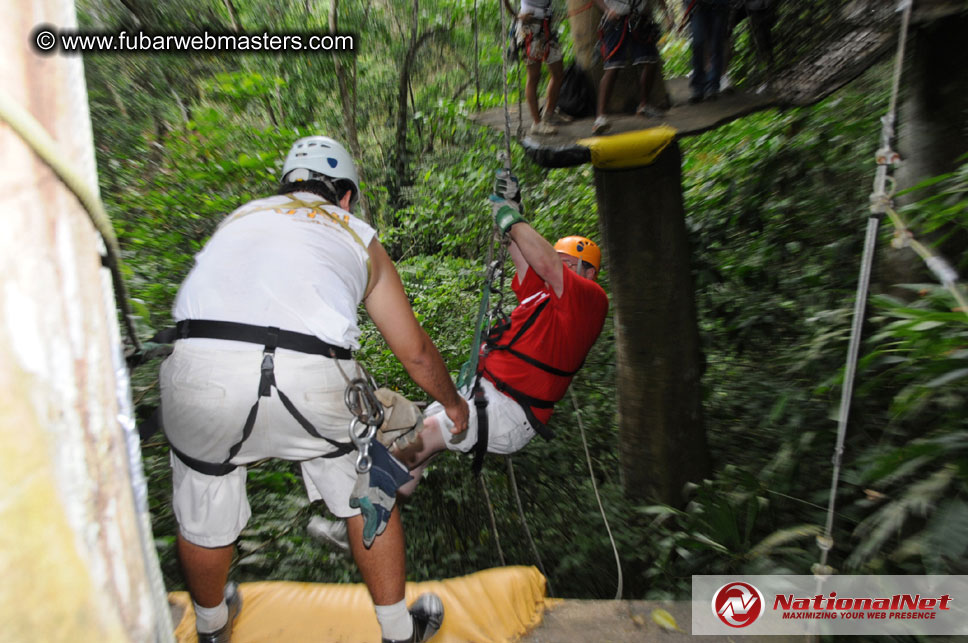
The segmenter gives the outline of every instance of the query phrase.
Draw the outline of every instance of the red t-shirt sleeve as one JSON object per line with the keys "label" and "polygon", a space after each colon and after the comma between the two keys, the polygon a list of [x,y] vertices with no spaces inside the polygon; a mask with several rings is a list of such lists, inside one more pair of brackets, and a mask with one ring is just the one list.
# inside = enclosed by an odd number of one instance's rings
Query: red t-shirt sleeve
{"label": "red t-shirt sleeve", "polygon": [[520,273],[516,273],[512,283],[512,288],[519,302],[522,301],[545,287],[545,283],[533,268],[529,267],[523,280],[520,277]]}

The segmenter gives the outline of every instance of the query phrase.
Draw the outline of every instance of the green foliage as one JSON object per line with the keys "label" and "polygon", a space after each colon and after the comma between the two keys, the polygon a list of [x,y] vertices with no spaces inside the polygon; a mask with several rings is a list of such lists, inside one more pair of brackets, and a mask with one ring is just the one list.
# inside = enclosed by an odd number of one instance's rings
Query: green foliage
{"label": "green foliage", "polygon": [[867,515],[853,533],[860,541],[846,562],[850,566],[869,569],[931,570],[927,573],[957,573],[968,542],[958,528],[968,510],[964,497],[968,487],[968,424],[964,412],[968,399],[968,317],[962,311],[950,312],[950,295],[938,286],[921,286],[922,297],[910,303],[882,295],[875,301],[881,313],[873,321],[881,327],[870,341],[876,347],[866,355],[864,364],[871,376],[865,387],[894,391],[888,416],[875,435],[877,441],[862,452],[857,482],[873,489],[866,498],[856,501],[856,509]]}
{"label": "green foliage", "polygon": [[[819,555],[813,541],[825,519],[839,389],[881,112],[886,101],[886,72],[880,68],[814,108],[760,113],[683,142],[685,204],[706,362],[704,412],[717,474],[694,485],[686,508],[631,504],[624,492],[616,446],[614,322],[611,318],[581,372],[552,418],[555,441],[536,440],[512,460],[523,513],[557,594],[599,599],[614,595],[616,576],[611,548],[592,489],[593,474],[623,561],[627,598],[683,596],[694,573],[805,573]],[[128,280],[145,337],[167,324],[174,295],[197,253],[224,215],[251,199],[273,192],[284,153],[297,136],[320,132],[346,139],[346,121],[330,54],[289,53],[277,56],[89,56],[85,59],[102,193],[122,244]],[[368,208],[399,271],[415,311],[454,374],[469,356],[491,227],[487,197],[505,145],[502,135],[469,123],[469,114],[503,104],[502,39],[497,3],[477,3],[478,55],[475,66],[473,2],[420,3],[416,31],[438,30],[415,57],[407,89],[405,176],[393,176],[400,66],[414,31],[411,4],[340,2],[339,29],[359,35],[360,48],[339,58],[349,72]],[[911,298],[883,295],[872,300],[837,506],[832,563],[844,570],[960,574],[968,547],[966,404],[968,377],[968,328],[944,289],[918,283]],[[446,453],[430,465],[418,492],[404,509],[411,579],[453,576],[500,564],[498,538],[507,564],[536,564],[522,526],[504,459],[488,457],[483,473],[498,532],[492,532],[484,490],[469,473],[468,460]],[[242,580],[359,581],[353,562],[307,538],[305,524],[324,507],[307,503],[297,466],[267,461],[250,469],[249,494],[254,516],[242,536],[234,575]],[[592,170],[587,167],[547,171],[535,166],[514,145],[511,162],[524,189],[524,216],[549,240],[576,233],[598,238]],[[968,165],[913,189],[918,200],[900,210],[919,233],[933,234],[964,273]],[[229,24],[226,2],[138,4],[139,16],[103,0],[86,0],[79,5],[81,25],[112,29],[132,23],[170,29]],[[167,587],[179,588],[167,447],[160,436],[143,448],[153,526]],[[327,7],[298,1],[234,0],[243,28],[328,31]],[[364,314],[359,359],[381,384],[423,398]],[[662,49],[667,77],[689,69],[688,39],[668,38]],[[154,364],[135,373],[136,403],[142,416],[157,398]],[[520,69],[507,74],[512,103],[520,99]],[[390,186],[400,186],[403,206],[391,209]],[[580,429],[585,431],[593,472],[587,470]],[[608,250],[601,283],[608,290]]]}

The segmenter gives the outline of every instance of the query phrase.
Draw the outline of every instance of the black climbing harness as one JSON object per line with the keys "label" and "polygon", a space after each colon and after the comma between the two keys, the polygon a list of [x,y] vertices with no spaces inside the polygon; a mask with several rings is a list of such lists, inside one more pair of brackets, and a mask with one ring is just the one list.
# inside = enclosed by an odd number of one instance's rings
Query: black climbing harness
{"label": "black climbing harness", "polygon": [[[472,450],[473,455],[472,468],[475,474],[480,472],[487,449],[488,435],[488,426],[486,410],[487,402],[480,380],[485,376],[494,385],[495,389],[513,399],[522,409],[529,423],[536,433],[547,440],[555,437],[555,433],[535,416],[533,409],[552,409],[557,401],[537,398],[515,388],[487,369],[482,361],[476,371],[472,394],[477,413],[478,429],[478,439]],[[516,344],[535,323],[550,301],[550,295],[538,304],[530,315],[507,343],[500,343],[501,338],[511,327],[509,318],[503,311],[503,274],[499,279],[500,285],[495,288],[496,270],[489,273],[484,293],[497,293],[497,300],[489,318],[496,319],[484,339],[480,355],[486,357],[491,351],[505,351],[529,365],[558,377],[573,377],[582,366],[570,372],[545,363],[515,348]]]}
{"label": "black climbing harness", "polygon": [[244,424],[241,439],[230,448],[228,457],[222,462],[207,462],[191,457],[170,443],[171,451],[185,464],[195,470],[206,475],[223,476],[237,468],[231,462],[251,434],[262,398],[270,396],[273,388],[288,413],[312,436],[324,440],[333,446],[334,450],[321,456],[325,458],[336,458],[358,449],[357,470],[362,473],[370,469],[369,443],[383,420],[383,408],[375,396],[371,378],[359,376],[351,380],[339,367],[348,385],[343,399],[353,416],[349,426],[350,442],[340,442],[321,435],[277,385],[274,370],[276,349],[281,348],[302,353],[319,355],[338,360],[352,359],[352,350],[330,344],[314,336],[272,327],[264,327],[234,322],[206,320],[182,320],[174,327],[163,330],[152,338],[152,343],[167,344],[181,339],[203,338],[239,341],[263,345],[263,353],[257,399],[250,409]]}
{"label": "black climbing harness", "polygon": [[[535,323],[550,301],[549,297],[544,299],[521,326],[509,342],[502,344],[498,342],[510,327],[509,323],[495,325],[487,335],[484,345],[484,356],[493,351],[505,351],[524,362],[554,376],[571,378],[579,370],[567,371],[556,368],[518,350],[514,346]],[[549,409],[554,407],[556,400],[546,400],[532,396],[513,387],[482,365],[480,369],[481,375],[485,375],[494,385],[496,389],[515,400],[522,408],[536,433],[549,440],[554,437],[554,432],[546,426],[534,416],[532,408]]]}

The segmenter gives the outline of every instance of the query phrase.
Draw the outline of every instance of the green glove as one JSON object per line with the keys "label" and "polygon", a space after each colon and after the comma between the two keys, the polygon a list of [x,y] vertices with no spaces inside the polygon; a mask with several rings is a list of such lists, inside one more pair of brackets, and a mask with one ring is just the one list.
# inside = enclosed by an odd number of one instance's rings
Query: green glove
{"label": "green glove", "polygon": [[517,223],[526,223],[526,220],[520,215],[517,204],[493,193],[489,198],[492,205],[492,215],[496,226],[500,229],[503,234],[507,234],[511,227]]}

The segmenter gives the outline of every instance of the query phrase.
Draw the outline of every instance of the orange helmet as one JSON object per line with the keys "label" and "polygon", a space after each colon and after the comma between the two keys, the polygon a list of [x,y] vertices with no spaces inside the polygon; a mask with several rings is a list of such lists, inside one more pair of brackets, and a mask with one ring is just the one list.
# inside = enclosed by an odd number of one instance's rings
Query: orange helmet
{"label": "orange helmet", "polygon": [[597,271],[600,267],[601,257],[601,251],[597,244],[593,241],[585,237],[577,236],[569,236],[558,240],[554,246],[556,251],[575,257],[592,265]]}

